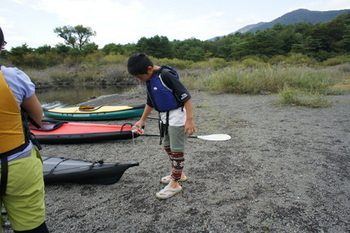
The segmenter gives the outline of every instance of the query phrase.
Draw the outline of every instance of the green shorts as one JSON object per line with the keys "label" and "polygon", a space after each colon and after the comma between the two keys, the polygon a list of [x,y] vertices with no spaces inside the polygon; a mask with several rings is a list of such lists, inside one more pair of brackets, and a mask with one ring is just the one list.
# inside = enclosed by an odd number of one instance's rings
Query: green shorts
{"label": "green shorts", "polygon": [[170,146],[172,152],[184,152],[185,148],[185,145],[187,140],[187,136],[184,132],[184,126],[168,126],[168,129],[166,134],[164,135],[163,146]]}
{"label": "green shorts", "polygon": [[[24,158],[8,162],[8,181],[6,195],[0,197],[0,208],[4,204],[7,213],[7,217],[13,230],[20,231],[30,230],[35,228],[42,224],[45,220],[45,207],[44,196],[45,194],[43,176],[43,163],[39,151],[33,147],[31,152],[31,156]],[[4,220],[0,217],[0,224],[3,225]]]}

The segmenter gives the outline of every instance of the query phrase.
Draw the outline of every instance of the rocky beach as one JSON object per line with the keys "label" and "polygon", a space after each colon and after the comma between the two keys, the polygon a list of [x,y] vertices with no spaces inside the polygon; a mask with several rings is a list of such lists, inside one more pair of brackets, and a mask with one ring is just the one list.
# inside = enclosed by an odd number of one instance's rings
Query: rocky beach
{"label": "rocky beach", "polygon": [[[232,138],[228,141],[215,142],[192,138],[188,138],[185,169],[189,181],[182,183],[183,191],[169,200],[157,200],[154,195],[165,186],[160,183],[160,178],[170,172],[168,157],[160,146],[158,137],[141,137],[131,140],[109,141],[86,144],[52,145],[43,145],[42,154],[46,156],[62,157],[92,161],[103,159],[106,162],[124,162],[137,161],[141,165],[127,169],[120,181],[111,185],[86,185],[66,184],[46,186],[47,223],[51,233],[149,233],[182,232],[197,233],[299,232],[323,232],[336,233],[350,232],[350,95],[328,96],[333,102],[333,108],[310,108],[294,106],[278,106],[278,95],[245,96],[194,91],[192,95],[195,115],[196,135],[204,135],[218,133],[230,134]],[[90,101],[88,105],[137,105],[145,102],[145,93],[103,96]],[[158,134],[158,121],[151,118],[146,122],[145,133]],[[99,121],[93,123],[112,124],[135,123],[139,118],[114,121]],[[157,118],[157,113],[153,112],[152,117]],[[12,232],[8,228],[3,232]]]}

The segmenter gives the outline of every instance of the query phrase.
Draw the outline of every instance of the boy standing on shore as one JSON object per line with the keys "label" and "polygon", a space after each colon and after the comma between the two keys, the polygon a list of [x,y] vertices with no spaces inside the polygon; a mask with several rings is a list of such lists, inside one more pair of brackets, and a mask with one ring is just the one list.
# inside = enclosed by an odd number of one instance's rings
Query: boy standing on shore
{"label": "boy standing on shore", "polygon": [[170,176],[165,176],[160,181],[168,185],[155,195],[160,199],[167,199],[182,191],[182,187],[178,183],[188,180],[183,171],[184,163],[184,150],[186,139],[195,132],[195,128],[193,118],[192,104],[191,95],[180,81],[177,71],[171,67],[167,66],[160,66],[154,65],[152,61],[144,54],[134,54],[129,57],[127,66],[130,74],[136,77],[141,81],[146,83],[147,95],[147,101],[145,109],[141,118],[133,127],[141,128],[149,115],[154,108],[159,113],[162,124],[161,130],[164,135],[163,147],[169,156],[172,168],[172,172]]}

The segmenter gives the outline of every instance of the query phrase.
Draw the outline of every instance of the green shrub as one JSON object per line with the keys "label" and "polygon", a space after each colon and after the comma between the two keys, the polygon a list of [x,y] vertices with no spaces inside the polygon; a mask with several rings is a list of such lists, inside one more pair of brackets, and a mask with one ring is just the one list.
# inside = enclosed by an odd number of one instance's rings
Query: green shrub
{"label": "green shrub", "polygon": [[315,69],[304,67],[295,67],[289,68],[284,69],[285,80],[285,84],[291,87],[309,92],[320,93],[326,94],[328,90],[335,82],[332,76],[329,72],[322,70]]}
{"label": "green shrub", "polygon": [[337,70],[338,71],[342,73],[350,73],[350,62],[342,64],[336,66]]}
{"label": "green shrub", "polygon": [[282,90],[285,86],[310,92],[326,94],[330,91],[330,88],[335,82],[331,72],[327,71],[304,67],[272,67],[267,66],[263,67],[247,69],[245,68],[227,67],[207,74],[204,73],[191,80],[191,86],[207,90],[218,92],[227,92],[241,94],[258,94],[262,92],[266,92],[277,93]]}
{"label": "green shrub", "polygon": [[286,60],[286,56],[282,55],[275,55],[277,56],[272,56],[274,57],[270,58],[269,63],[272,65],[277,65],[284,64],[282,63]]}
{"label": "green shrub", "polygon": [[32,81],[36,82],[40,81],[44,81],[48,82],[50,80],[49,75],[49,73],[43,70],[31,69],[24,69],[26,70],[22,70],[31,78]]}
{"label": "green shrub", "polygon": [[258,60],[251,58],[246,58],[248,59],[244,59],[241,63],[243,67],[256,68],[266,67],[267,65],[268,64],[260,60]]}
{"label": "green shrub", "polygon": [[192,67],[197,68],[210,68],[216,70],[229,66],[229,65],[233,63],[230,63],[226,61],[222,58],[210,58],[210,59],[206,61],[202,61],[194,63],[193,63]]}
{"label": "green shrub", "polygon": [[241,76],[239,71],[230,67],[223,69],[219,71],[214,72],[210,75],[203,79],[203,80],[198,78],[199,82],[201,82],[204,88],[204,89],[217,92],[237,92],[240,82],[240,78]]}
{"label": "green shrub", "polygon": [[316,108],[331,107],[332,105],[331,101],[327,100],[323,95],[316,93],[307,93],[297,89],[293,89],[289,87],[286,87],[279,93],[280,97],[279,104],[284,105],[302,106],[307,107]]}
{"label": "green shrub", "polygon": [[69,67],[73,67],[73,66],[81,64],[84,60],[84,57],[80,55],[71,55],[67,56],[64,60],[64,65],[68,66]]}
{"label": "green shrub", "polygon": [[102,57],[101,60],[101,64],[122,64],[126,66],[128,57],[124,55],[116,54],[112,55],[111,53],[111,55],[107,55]]}
{"label": "green shrub", "polygon": [[151,57],[152,60],[155,65],[167,65],[175,68],[181,70],[179,69],[184,69],[192,67],[190,66],[195,62],[187,60],[173,59],[164,58],[160,59]]}
{"label": "green shrub", "polygon": [[317,64],[317,62],[315,59],[311,58],[306,55],[298,53],[290,53],[288,56],[278,55],[270,59],[270,63],[272,64],[286,66],[291,66],[289,65],[298,66],[313,66]]}
{"label": "green shrub", "polygon": [[68,73],[64,72],[59,72],[55,73],[51,73],[50,75],[50,79],[51,79],[53,83],[59,86],[66,85],[74,85],[75,83],[75,75],[72,75]]}
{"label": "green shrub", "polygon": [[342,55],[344,56],[339,56],[327,59],[321,63],[325,66],[333,66],[342,64],[347,63],[349,63],[350,61],[350,57],[348,56]]}
{"label": "green shrub", "polygon": [[83,63],[88,63],[98,65],[102,64],[101,63],[102,60],[103,62],[103,57],[104,57],[103,53],[99,51],[95,51],[95,52],[89,54],[85,56]]}
{"label": "green shrub", "polygon": [[99,79],[107,81],[109,84],[113,84],[113,85],[124,80],[125,82],[126,78],[128,81],[126,82],[131,83],[138,83],[138,80],[130,75],[127,71],[125,64],[119,64],[110,64],[106,66],[104,66],[99,75]]}

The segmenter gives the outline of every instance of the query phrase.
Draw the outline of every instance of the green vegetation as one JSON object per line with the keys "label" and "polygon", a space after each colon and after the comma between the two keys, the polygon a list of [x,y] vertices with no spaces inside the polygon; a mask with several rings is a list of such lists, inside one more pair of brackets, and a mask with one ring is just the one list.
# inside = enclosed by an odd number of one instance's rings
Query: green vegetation
{"label": "green vegetation", "polygon": [[139,39],[137,43],[131,43],[123,45],[112,43],[105,45],[100,51],[97,44],[88,42],[97,33],[90,28],[82,25],[57,27],[52,31],[63,40],[64,44],[59,44],[54,47],[44,45],[36,49],[30,48],[25,44],[3,52],[2,57],[6,57],[12,64],[40,68],[57,65],[70,57],[84,57],[98,51],[106,55],[113,54],[127,55],[137,52],[142,52],[159,59],[177,59],[195,62],[206,61],[210,59],[222,59],[226,61],[245,61],[246,65],[259,65],[258,62],[280,63],[284,62],[298,64],[317,62],[325,62],[325,65],[334,65],[349,62],[350,44],[350,13],[345,13],[327,22],[314,24],[305,22],[287,25],[277,24],[270,28],[254,33],[237,33],[217,38],[213,41],[203,41],[193,38],[181,41],[177,40],[170,41],[166,36],[156,36],[149,38],[143,37]]}
{"label": "green vegetation", "polygon": [[326,99],[326,95],[334,95],[339,94],[343,91],[350,91],[350,72],[342,72],[342,67],[334,68],[322,68],[299,67],[295,66],[291,67],[284,67],[276,66],[272,67],[265,65],[265,67],[251,68],[250,69],[235,67],[227,67],[218,71],[214,71],[210,74],[206,75],[189,78],[184,80],[185,84],[191,88],[212,91],[219,93],[225,92],[239,94],[272,94],[277,93],[281,98],[278,104],[287,105],[293,105],[317,108],[322,107],[331,107],[331,102]]}
{"label": "green vegetation", "polygon": [[[326,96],[332,94],[339,94],[344,91],[350,91],[350,63],[332,66],[325,66],[323,62],[317,62],[313,61],[309,64],[306,62],[294,64],[295,59],[285,58],[280,63],[274,64],[264,62],[259,59],[251,57],[239,62],[229,62],[218,58],[197,62],[175,59],[162,58],[164,59],[153,58],[155,64],[166,64],[177,68],[180,72],[181,78],[185,85],[191,89],[204,90],[219,93],[248,94],[248,95],[267,94],[279,94],[281,99],[279,104],[288,105],[295,105],[311,107],[326,107],[332,104],[326,100]],[[96,52],[83,57],[85,58],[68,56],[61,64],[55,66],[42,69],[23,67],[23,69],[33,80],[39,89],[48,86],[63,86],[67,85],[84,86],[109,85],[133,85],[138,83],[137,79],[130,76],[126,70],[126,64],[128,56],[119,54],[115,55],[105,55],[101,52]],[[304,57],[294,54],[293,57]],[[2,64],[11,65],[3,61]],[[289,64],[289,60],[294,61]]]}
{"label": "green vegetation", "polygon": [[288,87],[284,89],[279,93],[281,97],[281,98],[279,102],[281,105],[292,105],[309,107],[316,108],[331,107],[331,101],[327,100],[323,95],[316,93],[313,94],[306,92],[301,91],[297,89],[293,89]]}
{"label": "green vegetation", "polygon": [[35,49],[29,48],[26,44],[1,53],[0,58],[0,64],[16,66],[25,71],[34,81],[38,88],[55,85],[95,86],[100,85],[132,85],[138,82],[126,72],[126,62],[130,53],[143,52],[151,56],[155,64],[160,65],[164,64],[172,66],[178,69],[186,86],[193,89],[204,90],[221,93],[248,94],[252,95],[261,94],[279,94],[281,98],[280,104],[314,107],[325,107],[332,104],[325,99],[327,95],[350,91],[350,13],[341,15],[328,22],[315,24],[307,23],[301,23],[290,25],[282,25],[278,24],[271,28],[253,33],[238,33],[225,36],[214,41],[203,41],[193,38],[182,41],[169,41],[167,37],[157,35],[151,38],[142,38],[135,44],[129,44],[123,45],[111,43],[106,45],[100,50],[95,43],[89,43],[90,37],[97,34],[91,28],[80,25],[74,27],[66,26],[57,28],[53,31],[63,39],[65,44],[59,44],[54,47],[45,45]]}
{"label": "green vegetation", "polygon": [[[181,79],[188,88],[192,89],[209,91],[217,93],[226,93],[256,95],[263,94],[279,94],[281,99],[279,104],[288,105],[295,105],[311,107],[326,107],[332,104],[325,99],[327,95],[341,94],[344,91],[350,91],[350,63],[334,66],[325,66],[320,63],[312,63],[314,66],[288,65],[273,65],[249,58],[250,62],[228,62],[218,59],[211,59],[206,62],[194,62],[176,59],[161,59],[153,58],[155,64],[166,64],[178,68],[181,75]],[[67,85],[84,86],[107,85],[133,85],[138,83],[138,80],[130,76],[126,70],[126,63],[128,56],[120,55],[106,55],[95,53],[87,56],[77,64],[73,65],[69,61],[54,67],[49,67],[45,69],[39,69],[25,68],[26,73],[34,80],[38,87],[48,85],[62,86]]]}

